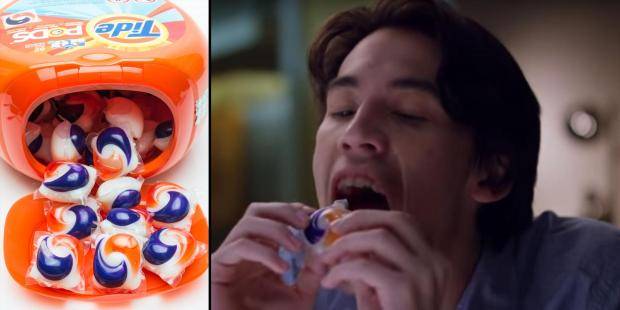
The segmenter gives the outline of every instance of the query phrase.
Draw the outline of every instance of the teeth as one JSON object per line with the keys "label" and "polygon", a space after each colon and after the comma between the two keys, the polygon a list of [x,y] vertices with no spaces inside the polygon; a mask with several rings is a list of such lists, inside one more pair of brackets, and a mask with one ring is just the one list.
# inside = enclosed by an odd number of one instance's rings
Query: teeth
{"label": "teeth", "polygon": [[340,181],[338,185],[338,190],[343,190],[349,187],[364,188],[370,188],[374,191],[378,192],[374,186],[374,184],[370,180],[363,178],[357,177],[355,178],[345,178]]}
{"label": "teeth", "polygon": [[354,182],[354,186],[362,188],[360,187],[367,187],[368,183],[363,180],[359,178],[355,178],[357,179],[354,179],[353,184]]}
{"label": "teeth", "polygon": [[372,186],[371,189],[375,192],[381,194],[383,194],[381,191],[376,188],[377,187]]}

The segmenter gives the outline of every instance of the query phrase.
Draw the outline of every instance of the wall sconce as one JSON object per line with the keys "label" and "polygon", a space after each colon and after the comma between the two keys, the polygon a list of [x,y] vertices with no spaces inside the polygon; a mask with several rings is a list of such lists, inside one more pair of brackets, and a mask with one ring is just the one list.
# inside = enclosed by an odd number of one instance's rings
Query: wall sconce
{"label": "wall sconce", "polygon": [[600,120],[598,116],[592,109],[584,108],[580,108],[570,113],[566,121],[567,127],[572,136],[577,138],[581,140],[591,140],[595,138],[598,134],[600,130]]}

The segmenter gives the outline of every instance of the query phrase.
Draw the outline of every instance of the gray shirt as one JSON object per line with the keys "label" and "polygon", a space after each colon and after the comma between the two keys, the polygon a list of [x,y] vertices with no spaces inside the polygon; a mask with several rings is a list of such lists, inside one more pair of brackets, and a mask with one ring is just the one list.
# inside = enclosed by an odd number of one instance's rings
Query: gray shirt
{"label": "gray shirt", "polygon": [[[564,310],[581,309],[620,309],[620,230],[611,225],[588,219],[562,218],[549,211],[539,216],[524,233],[508,242],[500,251],[494,251],[489,248],[483,249],[471,280],[464,292],[458,305],[457,310],[484,309],[560,309]],[[356,309],[355,297],[335,290],[321,290],[316,298],[315,309]]]}

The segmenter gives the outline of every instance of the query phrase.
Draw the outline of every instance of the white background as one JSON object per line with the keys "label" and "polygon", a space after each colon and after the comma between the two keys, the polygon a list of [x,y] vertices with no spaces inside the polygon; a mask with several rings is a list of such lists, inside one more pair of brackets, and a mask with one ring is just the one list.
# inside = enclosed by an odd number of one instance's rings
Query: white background
{"label": "white background", "polygon": [[[0,257],[0,309],[30,309],[34,310],[55,309],[126,309],[131,308],[166,309],[193,309],[208,308],[209,288],[208,270],[199,278],[175,292],[137,299],[128,303],[118,304],[99,304],[91,302],[69,300],[65,301],[52,300],[26,290],[13,281],[5,266],[3,253]],[[201,133],[195,141],[192,149],[187,156],[176,166],[169,171],[152,179],[170,181],[178,183],[197,192],[205,215],[208,213],[208,184],[209,166],[208,129],[209,125],[207,120]],[[3,249],[5,219],[9,209],[15,201],[32,192],[38,187],[39,183],[15,171],[0,159],[0,235],[0,249]],[[208,36],[208,1],[202,0],[172,0],[197,22],[205,35]],[[10,2],[9,0],[0,0],[0,8]]]}

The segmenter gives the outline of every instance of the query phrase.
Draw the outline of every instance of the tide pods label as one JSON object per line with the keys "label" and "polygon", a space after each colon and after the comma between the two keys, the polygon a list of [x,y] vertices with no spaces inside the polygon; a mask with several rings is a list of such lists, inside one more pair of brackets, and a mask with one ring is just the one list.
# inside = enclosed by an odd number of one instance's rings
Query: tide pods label
{"label": "tide pods label", "polygon": [[19,0],[13,2],[0,12],[1,27],[0,42],[12,49],[32,53],[45,53],[51,55],[61,55],[89,48],[106,48],[129,52],[146,51],[172,44],[183,36],[186,27],[184,17],[174,5],[164,0]]}

